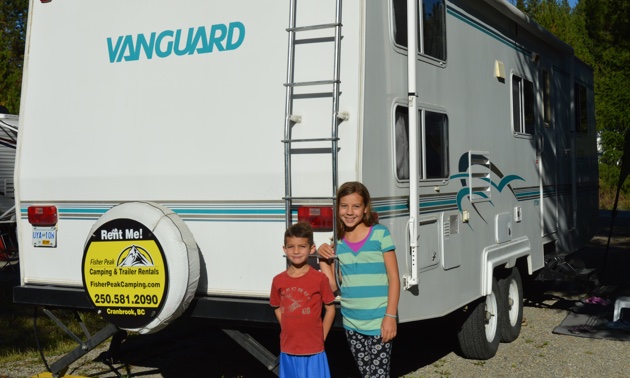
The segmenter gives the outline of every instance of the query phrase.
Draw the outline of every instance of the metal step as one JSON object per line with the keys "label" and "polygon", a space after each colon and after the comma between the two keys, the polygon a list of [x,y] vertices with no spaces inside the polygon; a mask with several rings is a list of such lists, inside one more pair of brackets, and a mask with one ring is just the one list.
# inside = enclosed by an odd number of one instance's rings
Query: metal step
{"label": "metal step", "polygon": [[342,26],[342,24],[340,23],[331,23],[327,24],[321,24],[305,26],[288,28],[285,30],[289,32],[294,32],[309,31],[314,30],[329,29],[334,28],[338,26]]}
{"label": "metal step", "polygon": [[291,83],[284,83],[284,86],[295,87],[311,86],[322,85],[339,84],[341,80],[320,80],[316,81],[295,82]]}

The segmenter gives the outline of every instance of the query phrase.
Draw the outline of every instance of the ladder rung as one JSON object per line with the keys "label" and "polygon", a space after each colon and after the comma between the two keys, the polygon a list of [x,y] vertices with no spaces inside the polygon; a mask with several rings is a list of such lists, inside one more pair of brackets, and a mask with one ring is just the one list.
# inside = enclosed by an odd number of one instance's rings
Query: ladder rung
{"label": "ladder rung", "polygon": [[292,196],[288,197],[283,197],[283,200],[333,200],[337,197],[332,196],[330,197],[299,197]]}
{"label": "ladder rung", "polygon": [[318,81],[313,81],[301,82],[289,83],[285,83],[284,86],[296,87],[305,86],[325,85],[328,84],[339,84],[341,80],[322,80]]}
{"label": "ladder rung", "polygon": [[280,142],[284,143],[305,142],[309,142],[328,141],[338,141],[341,139],[337,137],[338,138],[317,138],[297,139],[285,139]]}
{"label": "ladder rung", "polygon": [[332,23],[328,24],[321,24],[305,26],[291,28],[287,28],[286,31],[291,31],[295,32],[306,31],[314,30],[327,29],[334,28],[338,26],[342,26],[342,24],[340,23]]}

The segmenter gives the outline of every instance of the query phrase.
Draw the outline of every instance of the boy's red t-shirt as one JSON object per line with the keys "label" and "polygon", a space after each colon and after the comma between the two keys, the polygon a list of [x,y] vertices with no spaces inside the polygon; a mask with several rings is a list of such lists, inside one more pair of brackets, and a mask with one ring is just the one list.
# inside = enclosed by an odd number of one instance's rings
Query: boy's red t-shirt
{"label": "boy's red t-shirt", "polygon": [[322,320],[322,305],[334,302],[335,297],[330,287],[329,281],[324,274],[310,267],[307,273],[300,277],[295,278],[288,275],[286,271],[274,276],[270,297],[270,306],[281,308],[281,325],[280,344],[282,352],[293,355],[312,355],[324,351],[324,344]]}

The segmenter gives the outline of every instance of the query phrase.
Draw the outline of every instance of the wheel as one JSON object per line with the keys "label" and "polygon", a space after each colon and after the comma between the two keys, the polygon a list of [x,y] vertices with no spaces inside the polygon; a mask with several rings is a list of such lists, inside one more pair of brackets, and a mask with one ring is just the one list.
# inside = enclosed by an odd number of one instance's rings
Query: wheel
{"label": "wheel", "polygon": [[517,339],[520,333],[521,329],[523,314],[523,288],[520,273],[517,267],[511,268],[508,275],[498,280],[500,296],[499,299],[504,305],[505,310],[499,319],[501,339],[502,342],[511,342]]}
{"label": "wheel", "polygon": [[500,319],[503,307],[500,297],[499,287],[497,281],[493,278],[491,294],[472,303],[468,307],[469,312],[458,333],[458,339],[461,353],[464,358],[482,360],[486,360],[493,357],[498,350],[500,339],[499,319]]}

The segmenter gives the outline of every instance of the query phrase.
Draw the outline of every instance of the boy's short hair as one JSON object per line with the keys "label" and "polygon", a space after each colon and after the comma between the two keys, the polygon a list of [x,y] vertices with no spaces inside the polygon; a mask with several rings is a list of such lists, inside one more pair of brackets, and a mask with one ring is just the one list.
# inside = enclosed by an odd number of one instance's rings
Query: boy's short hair
{"label": "boy's short hair", "polygon": [[305,222],[299,222],[292,225],[285,231],[284,238],[284,243],[286,246],[286,241],[288,237],[301,238],[307,238],[309,245],[314,245],[313,232],[312,228],[309,223]]}

